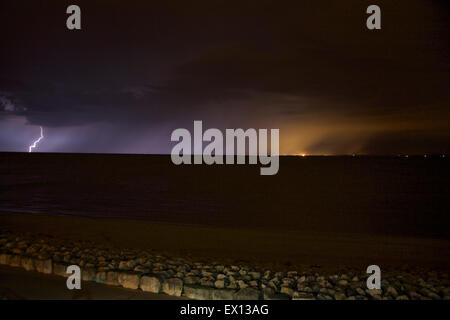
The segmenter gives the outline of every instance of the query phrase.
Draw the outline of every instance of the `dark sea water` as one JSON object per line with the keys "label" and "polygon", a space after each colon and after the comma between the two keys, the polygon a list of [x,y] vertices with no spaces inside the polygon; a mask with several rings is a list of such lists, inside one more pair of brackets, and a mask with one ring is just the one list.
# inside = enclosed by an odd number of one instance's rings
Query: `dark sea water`
{"label": "dark sea water", "polygon": [[281,157],[279,174],[272,176],[259,176],[259,165],[173,165],[169,156],[133,155],[52,154],[0,153],[0,210],[7,211],[136,219],[180,224],[239,227],[269,227],[290,230],[316,232],[344,232],[401,236],[420,236],[450,238],[450,207],[449,203],[450,187],[450,159],[437,157]]}

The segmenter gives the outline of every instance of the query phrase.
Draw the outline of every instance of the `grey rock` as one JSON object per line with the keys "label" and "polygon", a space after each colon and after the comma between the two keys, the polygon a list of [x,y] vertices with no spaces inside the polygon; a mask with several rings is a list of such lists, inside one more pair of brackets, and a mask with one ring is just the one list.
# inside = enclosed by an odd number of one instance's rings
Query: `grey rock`
{"label": "grey rock", "polygon": [[216,290],[212,290],[212,299],[215,300],[233,300],[235,291],[230,289],[214,289]]}
{"label": "grey rock", "polygon": [[30,257],[22,257],[21,262],[21,267],[25,269],[27,271],[33,271],[35,270],[34,259]]}
{"label": "grey rock", "polygon": [[204,287],[196,285],[185,285],[184,287],[184,291],[183,295],[191,299],[206,300],[211,300],[214,289],[212,288]]}
{"label": "grey rock", "polygon": [[258,300],[260,297],[260,291],[253,288],[244,288],[242,289],[241,289],[234,294],[234,299],[237,300]]}
{"label": "grey rock", "polygon": [[198,277],[194,276],[189,276],[184,278],[184,282],[187,284],[198,284],[200,279]]}
{"label": "grey rock", "polygon": [[94,281],[98,283],[102,283],[102,284],[106,282],[106,272],[102,271],[96,273]]}
{"label": "grey rock", "polygon": [[183,290],[183,282],[181,279],[175,278],[171,278],[165,280],[162,285],[162,292],[163,292],[169,295],[176,296],[181,296],[181,294]]}
{"label": "grey rock", "polygon": [[292,297],[294,293],[294,289],[293,289],[289,287],[284,286],[282,287],[281,288],[280,293],[285,294],[291,297]]}
{"label": "grey rock", "polygon": [[346,300],[347,298],[345,294],[341,292],[338,292],[334,294],[335,301],[336,300]]}
{"label": "grey rock", "polygon": [[62,263],[54,262],[53,265],[53,274],[64,277],[68,277],[70,275],[66,273],[67,267],[68,265]]}
{"label": "grey rock", "polygon": [[161,290],[161,279],[158,277],[145,275],[140,278],[140,287],[143,291],[155,293],[159,293]]}
{"label": "grey rock", "polygon": [[214,285],[216,288],[223,289],[225,286],[225,281],[223,280],[219,280],[215,281]]}
{"label": "grey rock", "polygon": [[251,276],[252,279],[259,280],[261,277],[261,273],[259,272],[249,272],[248,275]]}
{"label": "grey rock", "polygon": [[138,289],[140,280],[138,274],[129,272],[120,272],[118,276],[118,283],[123,286],[121,287],[132,289]]}
{"label": "grey rock", "polygon": [[9,262],[9,265],[13,267],[21,267],[21,256],[17,255],[12,255]]}
{"label": "grey rock", "polygon": [[83,281],[95,281],[96,276],[96,272],[95,268],[87,267],[83,267],[85,268],[81,268],[81,277]]}
{"label": "grey rock", "polygon": [[386,295],[393,296],[391,297],[396,298],[398,296],[398,292],[397,291],[394,287],[390,286],[388,286],[386,290]]}
{"label": "grey rock", "polygon": [[39,259],[34,261],[35,267],[36,267],[36,271],[47,274],[51,274],[53,270],[52,259],[40,260]]}
{"label": "grey rock", "polygon": [[314,295],[310,293],[300,292],[294,292],[293,297],[292,295],[292,300],[315,300],[315,299]]}
{"label": "grey rock", "polygon": [[327,294],[324,294],[320,293],[317,295],[317,299],[322,300],[333,300],[333,298]]}
{"label": "grey rock", "polygon": [[107,272],[106,273],[106,278],[105,282],[107,285],[118,286],[122,284],[120,283],[119,282],[119,273],[114,271],[109,271]]}
{"label": "grey rock", "polygon": [[10,263],[11,256],[12,255],[3,253],[1,254],[0,255],[0,264],[5,265],[9,265]]}

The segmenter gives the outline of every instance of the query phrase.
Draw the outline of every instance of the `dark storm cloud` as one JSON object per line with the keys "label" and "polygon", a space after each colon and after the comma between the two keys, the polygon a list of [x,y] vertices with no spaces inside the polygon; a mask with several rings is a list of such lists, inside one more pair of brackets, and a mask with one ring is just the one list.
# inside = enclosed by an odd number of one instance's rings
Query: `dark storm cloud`
{"label": "dark storm cloud", "polygon": [[[202,1],[150,3],[88,1],[76,3],[82,8],[82,31],[65,30],[65,12],[68,2],[4,2],[1,16],[3,42],[8,44],[1,54],[2,76],[0,87],[3,106],[12,104],[21,108],[0,111],[2,119],[12,114],[25,117],[30,124],[59,128],[72,126],[95,125],[114,141],[117,130],[129,132],[129,140],[134,142],[153,128],[152,137],[170,134],[170,128],[188,125],[195,119],[210,120],[212,125],[285,127],[290,134],[284,145],[287,153],[306,147],[313,152],[346,152],[355,148],[359,150],[388,150],[389,137],[409,145],[411,135],[404,132],[421,132],[423,143],[417,148],[418,152],[430,141],[434,149],[448,149],[447,136],[442,134],[448,126],[449,112],[448,15],[446,2],[414,1],[377,1],[382,9],[382,31],[368,31],[365,26],[365,11],[370,2],[356,1],[276,1]],[[76,150],[91,150],[100,146],[91,141],[77,141]],[[160,150],[169,151],[168,145]]]}

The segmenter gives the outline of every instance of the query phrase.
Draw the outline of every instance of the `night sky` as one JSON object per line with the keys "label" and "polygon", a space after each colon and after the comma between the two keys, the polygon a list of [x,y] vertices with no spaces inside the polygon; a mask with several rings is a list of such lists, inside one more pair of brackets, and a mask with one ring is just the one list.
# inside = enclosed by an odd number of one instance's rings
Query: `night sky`
{"label": "night sky", "polygon": [[[203,128],[280,128],[280,154],[348,154],[355,153],[378,154],[450,153],[449,5],[444,1],[363,1],[359,0],[333,1],[159,1],[33,1],[3,0],[0,5],[0,33],[2,40],[0,56],[0,151],[25,151],[39,135],[39,126],[43,126],[45,137],[35,151],[67,152],[169,153],[174,144],[169,141],[172,130],[182,127],[192,130],[194,120],[203,120]],[[66,7],[71,4],[80,5],[82,13],[82,30],[72,32],[66,28]],[[382,29],[373,31],[366,29],[366,7],[374,3],[381,7]]]}

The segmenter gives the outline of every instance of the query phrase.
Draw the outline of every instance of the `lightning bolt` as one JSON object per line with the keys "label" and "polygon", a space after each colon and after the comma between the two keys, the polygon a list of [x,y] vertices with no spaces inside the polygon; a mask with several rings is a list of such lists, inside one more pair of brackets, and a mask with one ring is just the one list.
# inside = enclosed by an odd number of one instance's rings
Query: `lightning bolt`
{"label": "lightning bolt", "polygon": [[40,137],[35,141],[34,142],[31,146],[29,146],[28,152],[32,152],[32,149],[35,148],[36,148],[37,144],[44,138],[43,131],[43,129],[41,125],[40,127]]}

